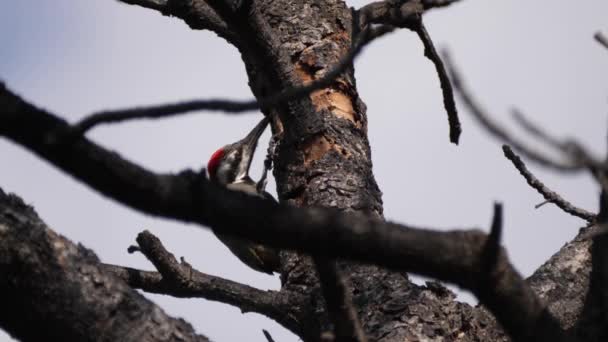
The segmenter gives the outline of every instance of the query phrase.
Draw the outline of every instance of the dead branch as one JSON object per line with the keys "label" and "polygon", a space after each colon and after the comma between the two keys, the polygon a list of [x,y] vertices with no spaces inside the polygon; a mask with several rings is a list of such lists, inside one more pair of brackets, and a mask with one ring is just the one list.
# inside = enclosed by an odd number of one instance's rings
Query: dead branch
{"label": "dead branch", "polygon": [[442,91],[444,107],[448,115],[448,121],[450,129],[450,141],[457,145],[462,130],[459,119],[454,99],[453,90],[442,60],[437,52],[432,40],[425,27],[422,20],[422,15],[424,11],[424,5],[419,1],[378,1],[366,5],[358,10],[360,25],[366,26],[370,23],[388,25],[411,30],[416,32],[424,47],[424,54],[434,65],[439,78]]}
{"label": "dead branch", "polygon": [[434,65],[439,78],[443,96],[444,107],[448,114],[448,121],[450,129],[450,139],[454,144],[458,144],[459,138],[462,131],[454,98],[452,85],[446,71],[444,64],[436,50],[434,45],[421,19],[416,29],[416,31],[425,48],[425,55]]}
{"label": "dead branch", "polygon": [[503,127],[492,120],[490,115],[479,105],[463,82],[459,72],[452,62],[448,53],[444,51],[443,56],[455,90],[459,93],[465,105],[473,115],[473,116],[488,132],[504,143],[512,146],[528,158],[545,167],[553,169],[557,171],[568,172],[580,171],[584,169],[578,161],[557,161],[547,157],[531,148],[519,140],[515,138]]}
{"label": "dead branch", "polygon": [[128,286],[117,277],[103,270],[96,255],[91,251],[72,242],[48,228],[32,209],[15,195],[7,195],[0,188],[0,308],[0,327],[16,339],[27,341],[89,341],[101,338],[110,341],[209,341],[206,337],[196,334],[192,326],[183,320],[170,317],[160,308]]}
{"label": "dead branch", "polygon": [[263,291],[247,285],[203,273],[184,263],[179,263],[171,253],[166,250],[159,239],[148,231],[144,231],[138,235],[137,240],[141,252],[152,262],[159,272],[144,271],[121,266],[102,264],[102,268],[116,275],[132,287],[148,292],[168,295],[181,298],[204,298],[208,300],[217,301],[237,307],[243,312],[255,312],[266,316],[278,322],[296,334],[302,334],[297,318],[302,314],[294,310],[302,305],[303,299],[300,294],[283,291]]}
{"label": "dead branch", "polygon": [[604,47],[608,49],[608,37],[607,37],[601,32],[596,32],[594,36],[594,39]]}
{"label": "dead branch", "polygon": [[311,92],[328,86],[351,65],[353,61],[361,52],[365,46],[377,38],[394,30],[390,27],[382,26],[374,28],[369,27],[362,31],[353,46],[347,53],[333,68],[320,78],[308,84],[301,86],[290,87],[270,96],[261,98],[241,101],[222,99],[196,100],[119,110],[107,111],[91,114],[73,125],[72,136],[82,135],[95,126],[101,124],[116,123],[136,119],[154,119],[165,118],[183,114],[194,111],[201,110],[220,111],[224,113],[238,113],[276,106],[276,105],[308,96]]}
{"label": "dead branch", "polygon": [[483,286],[488,283],[487,276],[479,275],[479,265],[488,236],[476,230],[460,231],[435,231],[405,226],[354,213],[342,213],[322,208],[297,208],[275,204],[269,201],[228,190],[207,180],[202,173],[185,171],[177,175],[153,173],[120,157],[117,153],[108,151],[83,137],[66,143],[57,138],[68,134],[70,127],[66,122],[27,103],[2,86],[0,93],[0,134],[34,152],[44,159],[103,194],[133,208],[149,214],[197,223],[230,234],[281,249],[289,249],[331,258],[344,258],[381,265],[397,270],[415,273],[454,283],[471,290],[494,315],[513,339],[564,341],[565,337],[559,325],[509,262],[504,252],[500,253],[494,270],[490,276],[492,287]]}
{"label": "dead branch", "polygon": [[450,5],[459,1],[460,0],[422,0],[425,10],[436,8],[445,7]]}
{"label": "dead branch", "polygon": [[506,158],[509,159],[520,173],[526,180],[528,184],[538,192],[549,202],[553,203],[565,212],[569,214],[583,219],[590,222],[595,219],[596,215],[583,209],[576,207],[562,197],[557,193],[551,190],[532,174],[527,168],[525,164],[520,157],[515,154],[508,145],[503,145],[503,151]]}
{"label": "dead branch", "polygon": [[164,15],[177,17],[183,20],[193,29],[198,30],[209,30],[214,32],[225,39],[233,45],[238,46],[242,44],[238,36],[230,26],[204,1],[181,1],[159,0],[119,0],[121,3],[138,6],[157,11]]}

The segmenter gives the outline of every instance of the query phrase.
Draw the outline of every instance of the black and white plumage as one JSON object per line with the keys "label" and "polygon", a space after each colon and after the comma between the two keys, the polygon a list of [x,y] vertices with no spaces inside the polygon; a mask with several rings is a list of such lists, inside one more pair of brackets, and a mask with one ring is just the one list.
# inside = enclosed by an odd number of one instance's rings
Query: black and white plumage
{"label": "black and white plumage", "polygon": [[[207,170],[210,180],[222,185],[231,190],[238,191],[257,196],[274,199],[271,195],[261,189],[256,182],[250,178],[249,171],[257,145],[258,140],[268,125],[268,119],[264,117],[245,138],[232,144],[226,145],[215,152],[211,157],[207,166]],[[244,263],[255,270],[270,274],[277,270],[279,265],[279,258],[277,250],[239,238],[217,232],[213,230],[215,235]]]}

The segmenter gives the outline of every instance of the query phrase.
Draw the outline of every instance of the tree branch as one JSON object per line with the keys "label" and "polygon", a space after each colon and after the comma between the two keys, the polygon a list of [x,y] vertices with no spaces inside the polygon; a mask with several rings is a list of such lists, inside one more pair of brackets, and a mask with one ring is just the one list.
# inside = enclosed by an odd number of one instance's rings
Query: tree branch
{"label": "tree branch", "polygon": [[545,167],[564,172],[568,172],[579,171],[583,169],[583,165],[576,161],[570,161],[566,162],[553,160],[530,148],[522,142],[515,138],[504,128],[495,122],[491,120],[490,115],[484,110],[481,107],[471,94],[470,90],[465,86],[458,71],[453,64],[448,53],[444,51],[443,56],[455,90],[459,93],[465,105],[473,115],[473,116],[488,132],[506,144],[513,146],[525,156]]}
{"label": "tree branch", "polygon": [[25,205],[21,199],[13,195],[6,195],[0,188],[0,303],[0,326],[15,338],[25,341],[53,340],[60,341],[90,341],[100,339],[111,341],[208,341],[206,337],[196,334],[193,328],[183,320],[170,317],[158,307],[129,287],[118,278],[100,269],[98,258],[93,252],[75,244],[51,230],[44,224],[31,207]]}
{"label": "tree branch", "polygon": [[371,3],[364,6],[358,10],[359,20],[361,26],[369,25],[370,23],[388,25],[411,30],[417,33],[424,46],[425,52],[424,54],[434,65],[439,78],[442,91],[444,107],[448,115],[448,121],[450,129],[450,141],[457,145],[462,129],[459,120],[454,98],[452,86],[440,56],[437,52],[431,38],[423,24],[422,17],[425,8],[423,3],[419,0],[408,1],[406,0],[395,1],[391,0],[384,0]]}
{"label": "tree branch", "polygon": [[232,44],[238,47],[240,45],[238,36],[216,12],[208,5],[206,1],[186,1],[164,0],[117,0],[125,4],[134,5],[158,11],[163,15],[174,16],[184,20],[192,29],[201,30],[209,30],[214,32]]}
{"label": "tree branch", "polygon": [[365,46],[380,36],[393,31],[390,27],[383,26],[375,28],[368,27],[360,33],[358,38],[346,55],[330,70],[320,78],[306,85],[288,88],[267,97],[242,101],[222,99],[195,100],[166,104],[95,113],[84,118],[75,124],[71,135],[82,135],[95,126],[101,124],[114,123],[136,119],[159,119],[183,114],[194,111],[201,110],[221,111],[225,113],[239,113],[272,107],[285,102],[302,98],[317,90],[324,88],[332,84],[336,78],[347,69],[361,52]]}
{"label": "tree branch", "polygon": [[461,0],[422,0],[425,10],[436,8],[445,7],[457,2]]}
{"label": "tree branch", "polygon": [[596,32],[594,36],[594,39],[604,47],[608,49],[608,37],[607,37],[601,32]]}
{"label": "tree branch", "polygon": [[230,234],[281,249],[290,249],[331,258],[341,257],[381,265],[398,270],[411,272],[450,282],[471,290],[485,306],[491,310],[508,333],[516,340],[540,340],[563,341],[565,337],[554,319],[509,262],[503,250],[490,277],[495,287],[485,288],[486,277],[479,274],[479,266],[487,237],[477,230],[441,232],[415,228],[387,222],[355,213],[343,213],[321,208],[294,208],[229,190],[208,181],[203,174],[187,171],[177,175],[158,175],[123,159],[116,153],[107,151],[82,137],[67,143],[59,138],[68,134],[70,127],[66,122],[23,101],[2,86],[0,92],[0,134],[27,148],[66,172],[105,195],[142,212],[212,227],[219,232]]}
{"label": "tree branch", "polygon": [[243,313],[252,312],[264,315],[278,322],[296,334],[302,334],[298,320],[301,313],[295,310],[301,307],[304,300],[299,294],[282,291],[263,291],[250,286],[200,272],[187,265],[179,263],[171,253],[166,250],[158,238],[149,232],[145,231],[138,235],[137,240],[141,251],[155,266],[160,272],[143,271],[131,268],[112,265],[102,264],[102,268],[113,273],[123,280],[132,287],[148,292],[169,295],[181,298],[203,298],[224,303],[238,307]]}
{"label": "tree branch", "polygon": [[553,203],[565,212],[569,214],[583,219],[591,223],[596,217],[596,215],[583,209],[576,207],[556,193],[550,189],[534,176],[527,168],[525,164],[520,157],[515,154],[508,145],[503,145],[503,150],[505,157],[511,161],[515,167],[526,180],[528,184],[538,192],[549,202]]}
{"label": "tree branch", "polygon": [[462,130],[454,98],[453,89],[445,67],[421,19],[416,28],[416,31],[425,48],[425,55],[434,65],[439,78],[443,96],[443,103],[448,115],[448,121],[450,129],[450,141],[455,144],[458,144],[459,138]]}

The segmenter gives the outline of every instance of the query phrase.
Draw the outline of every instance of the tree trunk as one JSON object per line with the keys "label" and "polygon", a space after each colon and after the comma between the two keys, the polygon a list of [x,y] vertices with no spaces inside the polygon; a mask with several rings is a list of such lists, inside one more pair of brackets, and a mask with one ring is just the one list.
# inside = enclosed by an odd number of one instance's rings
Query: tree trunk
{"label": "tree trunk", "polygon": [[[262,109],[272,120],[276,149],[273,155],[274,173],[280,202],[296,207],[323,207],[345,212],[359,212],[381,219],[383,215],[381,192],[374,178],[367,132],[366,106],[358,94],[352,66],[327,86],[305,97]],[[129,3],[147,3],[151,9],[158,3],[166,4],[162,10],[182,18],[193,27],[213,30],[240,49],[252,91],[259,100],[282,90],[318,80],[335,66],[351,47],[361,28],[358,14],[339,0],[278,0],[236,1],[236,11],[229,16],[232,6],[218,4],[217,8],[202,1],[123,1]],[[505,341],[509,339],[491,314],[484,308],[457,302],[454,294],[438,282],[427,282],[426,287],[412,283],[405,272],[390,271],[382,267],[340,260],[338,264],[366,334],[371,341]],[[593,293],[584,298],[591,283],[591,244],[589,236],[596,228],[583,229],[579,237],[563,248],[531,277],[529,283],[566,330],[584,335],[589,341],[600,340],[604,328],[592,329],[603,316],[595,310]],[[298,298],[298,303],[309,304],[293,310],[298,327],[289,326],[305,341],[320,341],[323,333],[333,330],[312,258],[297,253],[283,251],[281,270],[282,290]],[[121,195],[103,175],[91,175],[101,169],[113,174],[115,169],[79,166],[55,151],[56,146],[28,147],[104,193],[120,200]],[[206,201],[195,196],[188,185],[198,185],[196,175],[186,174],[187,178],[174,193],[184,200],[176,205],[168,199],[154,214],[200,223],[208,221],[190,214],[190,206]],[[20,320],[37,306],[23,306],[24,297],[15,297],[10,304],[25,309],[14,313],[0,312],[0,323],[10,332],[23,339],[39,337]],[[79,304],[75,307],[50,300],[53,317],[74,321],[74,334],[58,337],[98,340],[97,332],[80,329],[78,318],[68,314],[88,311]],[[76,272],[97,260],[81,256],[71,269],[62,266],[62,279],[31,278],[49,285],[49,291],[68,291],[59,284],[72,284],[70,271]],[[127,316],[123,326],[110,329],[117,335],[99,339],[125,340],[132,327],[141,326],[140,317],[130,317],[131,308],[118,306],[115,313]],[[34,136],[41,127],[19,134],[9,132],[15,127],[0,125],[0,132],[25,145],[46,144]],[[131,193],[121,201],[135,208],[149,212],[146,193]],[[25,277],[5,267],[15,262],[3,260],[5,254],[0,254],[0,272],[21,281],[27,289],[36,287],[24,281]],[[118,282],[107,290],[106,296],[126,293],[136,301],[144,300]],[[18,233],[10,233],[0,243],[0,250],[18,254],[19,250],[10,246]],[[23,267],[52,273],[54,266],[35,263]],[[163,316],[162,321],[178,332],[182,323]],[[0,282],[0,288],[6,293],[18,291],[11,282]],[[80,290],[74,297],[84,301],[83,292],[95,294],[96,285],[93,281],[92,289]],[[171,198],[163,185],[171,183],[166,179],[154,194]],[[88,322],[108,322],[108,317],[84,316]],[[137,186],[142,189],[155,180],[139,178]],[[83,142],[74,149],[84,155],[90,150]],[[41,310],[37,308],[32,324],[40,324]],[[11,110],[20,106],[0,97]],[[26,220],[33,220],[27,226],[41,225],[31,214]],[[66,123],[49,121],[48,125],[54,128]],[[25,247],[36,244],[28,237],[23,243]],[[133,167],[128,176],[143,171]],[[51,241],[67,242],[51,235]],[[7,233],[0,224],[0,236]],[[21,205],[18,210],[28,210]]]}

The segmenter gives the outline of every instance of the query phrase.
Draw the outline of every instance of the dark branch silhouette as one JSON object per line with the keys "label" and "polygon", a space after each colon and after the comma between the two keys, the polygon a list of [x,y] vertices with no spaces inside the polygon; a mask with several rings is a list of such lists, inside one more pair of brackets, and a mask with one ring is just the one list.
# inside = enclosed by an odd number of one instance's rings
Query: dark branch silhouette
{"label": "dark branch silhouette", "polygon": [[429,9],[436,8],[445,7],[457,2],[461,1],[459,0],[422,0],[425,9]]}
{"label": "dark branch silhouette", "polygon": [[134,5],[157,11],[164,15],[177,17],[185,21],[192,29],[201,30],[209,30],[214,32],[225,39],[230,43],[238,47],[242,44],[239,37],[215,11],[204,1],[196,1],[192,2],[164,0],[117,0],[125,4]]}
{"label": "dark branch silhouette", "polygon": [[601,32],[596,32],[594,36],[595,40],[599,43],[604,47],[608,49],[608,37],[607,37]]}
{"label": "dark branch silhouette", "polygon": [[416,29],[416,31],[425,48],[425,56],[432,61],[434,65],[439,78],[443,96],[443,100],[444,106],[448,114],[448,119],[450,130],[450,141],[458,145],[459,138],[462,131],[461,125],[459,120],[458,113],[454,99],[453,90],[451,83],[444,65],[421,19]]}
{"label": "dark branch silhouette", "polygon": [[[105,264],[101,266],[104,270],[114,273],[132,287],[148,292],[169,295],[181,298],[203,298],[228,304],[238,307],[243,312],[255,312],[266,316],[278,322],[296,334],[301,334],[297,320],[298,314],[294,311],[305,300],[298,294],[285,291],[263,291],[244,284],[203,273],[183,263],[179,263],[171,253],[166,250],[159,239],[148,231],[144,231],[137,236],[138,247],[137,251],[142,252],[155,266],[159,272],[144,271],[126,267]],[[134,251],[130,247],[130,252]]]}
{"label": "dark branch silhouette", "polygon": [[[0,87],[0,108],[6,108],[0,115],[0,134],[27,148],[99,192],[133,208],[152,215],[167,217],[213,227],[219,231],[282,249],[289,249],[331,258],[344,258],[381,265],[397,270],[411,272],[450,282],[471,290],[492,313],[515,340],[531,336],[541,340],[564,341],[565,337],[559,325],[508,261],[505,253],[501,253],[492,275],[483,275],[478,272],[487,236],[476,230],[443,232],[415,228],[383,221],[357,213],[348,214],[321,208],[297,208],[281,205],[243,194],[230,191],[208,181],[203,174],[186,171],[176,175],[158,175],[123,159],[117,154],[106,150],[83,138],[67,143],[56,138],[68,135],[70,127],[67,123],[25,102],[4,87]],[[494,286],[487,286],[489,276]]]}
{"label": "dark branch silhouette", "polygon": [[0,188],[0,301],[2,305],[0,312],[0,327],[16,339],[26,341],[89,341],[101,338],[110,341],[144,341],[173,340],[177,338],[181,341],[209,341],[206,337],[196,334],[192,326],[183,320],[170,317],[164,311],[112,274],[105,271],[96,255],[91,251],[72,242],[48,228],[32,208],[15,195],[7,195]]}
{"label": "dark branch silhouette", "polygon": [[466,87],[458,71],[452,62],[448,53],[444,51],[443,56],[445,61],[455,90],[460,94],[464,104],[469,110],[475,119],[491,134],[504,143],[512,146],[526,157],[545,167],[564,172],[571,172],[584,170],[582,166],[578,161],[557,161],[547,157],[531,148],[511,135],[506,129],[492,120],[490,115],[484,110],[481,107],[472,95],[471,91]]}
{"label": "dark branch silhouette", "polygon": [[368,27],[362,31],[353,46],[339,62],[322,77],[306,85],[288,88],[267,97],[242,101],[222,99],[196,100],[160,105],[101,112],[89,115],[74,125],[72,135],[80,135],[85,133],[96,125],[121,122],[136,119],[154,119],[165,118],[183,114],[194,111],[201,110],[220,111],[224,113],[238,113],[271,107],[307,96],[312,92],[326,87],[332,84],[338,76],[351,66],[354,59],[360,54],[364,47],[375,39],[387,33],[392,32],[392,28],[384,26],[374,28]]}
{"label": "dark branch silhouette", "polygon": [[[406,28],[416,32],[424,47],[424,55],[433,63],[440,81],[442,91],[444,107],[448,115],[448,120],[450,131],[450,141],[457,145],[462,131],[454,99],[453,91],[451,83],[440,56],[437,52],[432,40],[425,27],[422,20],[422,15],[425,8],[429,8],[431,2],[424,3],[419,1],[378,1],[366,5],[359,9],[359,20],[361,25],[368,25],[369,23],[389,25],[401,28]],[[444,6],[450,3],[442,1],[440,6]]]}
{"label": "dark branch silhouette", "polygon": [[503,149],[505,157],[510,160],[523,177],[524,177],[529,185],[540,193],[548,202],[553,203],[565,212],[572,215],[583,219],[590,222],[595,219],[596,215],[583,209],[576,207],[564,199],[557,193],[551,190],[533,175],[527,168],[525,164],[520,157],[515,154],[508,145],[503,145]]}

